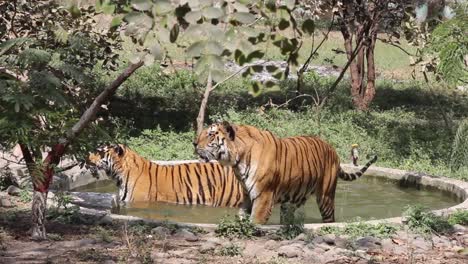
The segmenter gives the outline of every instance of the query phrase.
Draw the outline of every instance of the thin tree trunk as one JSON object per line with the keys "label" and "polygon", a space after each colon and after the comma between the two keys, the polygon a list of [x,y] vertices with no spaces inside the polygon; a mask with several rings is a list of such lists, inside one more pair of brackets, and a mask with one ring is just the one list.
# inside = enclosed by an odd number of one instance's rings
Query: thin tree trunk
{"label": "thin tree trunk", "polygon": [[68,146],[90,122],[94,120],[96,115],[104,101],[114,94],[118,87],[134,73],[139,68],[145,64],[141,61],[137,63],[129,65],[118,77],[97,96],[89,108],[85,112],[80,119],[67,133],[67,137],[60,139],[58,143],[49,152],[43,163],[41,168],[38,167],[26,145],[19,143],[33,182],[34,191],[32,205],[32,238],[39,240],[46,239],[45,218],[46,214],[47,198],[48,191],[54,175],[54,168],[60,161]]}
{"label": "thin tree trunk", "polygon": [[376,92],[375,87],[375,78],[376,80],[375,71],[375,61],[374,52],[376,39],[377,35],[376,33],[372,33],[370,42],[368,46],[366,51],[367,67],[367,82],[364,95],[363,94],[362,106],[361,110],[367,109],[372,101],[374,97]]}
{"label": "thin tree trunk", "polygon": [[213,89],[211,72],[208,73],[207,84],[203,98],[201,102],[199,113],[197,119],[197,129],[196,136],[198,137],[201,133],[203,129],[205,114],[209,97],[210,93]]}

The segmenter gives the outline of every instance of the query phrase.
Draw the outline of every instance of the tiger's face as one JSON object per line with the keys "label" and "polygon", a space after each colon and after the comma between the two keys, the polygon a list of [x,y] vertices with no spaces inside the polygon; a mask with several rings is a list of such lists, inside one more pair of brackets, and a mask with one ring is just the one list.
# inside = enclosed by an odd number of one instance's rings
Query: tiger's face
{"label": "tiger's face", "polygon": [[194,142],[195,150],[196,154],[203,160],[208,163],[211,160],[216,160],[224,165],[232,165],[236,162],[232,157],[230,147],[233,143],[235,136],[235,132],[233,127],[227,122],[221,123],[215,123],[209,126],[207,130],[202,132],[198,137],[196,142]]}
{"label": "tiger's face", "polygon": [[108,174],[114,176],[115,172],[113,168],[113,165],[121,160],[124,155],[124,148],[119,145],[106,145],[97,148],[95,152],[91,153],[88,157],[87,161],[87,165],[90,167],[91,171],[96,178],[97,174],[97,170],[104,170]]}

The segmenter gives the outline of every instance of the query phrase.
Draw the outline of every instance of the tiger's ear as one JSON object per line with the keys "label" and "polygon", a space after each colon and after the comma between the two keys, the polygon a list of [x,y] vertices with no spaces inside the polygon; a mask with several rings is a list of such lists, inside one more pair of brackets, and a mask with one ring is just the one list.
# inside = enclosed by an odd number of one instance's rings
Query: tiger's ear
{"label": "tiger's ear", "polygon": [[118,145],[117,144],[114,148],[115,152],[119,155],[117,156],[123,156],[124,152],[124,150],[122,146]]}
{"label": "tiger's ear", "polygon": [[235,133],[236,135],[234,127],[228,122],[227,121],[223,121],[223,123],[222,123],[226,130],[228,134],[230,140],[234,140],[235,138]]}

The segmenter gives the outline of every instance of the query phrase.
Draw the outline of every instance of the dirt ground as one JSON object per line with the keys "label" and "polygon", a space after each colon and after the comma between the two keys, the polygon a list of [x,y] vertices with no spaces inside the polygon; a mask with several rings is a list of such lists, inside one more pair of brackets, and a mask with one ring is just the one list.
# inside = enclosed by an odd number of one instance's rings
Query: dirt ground
{"label": "dirt ground", "polygon": [[303,234],[291,240],[279,240],[269,233],[250,239],[230,239],[217,237],[213,231],[177,229],[173,226],[129,226],[125,223],[105,222],[95,223],[78,218],[69,223],[57,220],[47,221],[48,241],[31,241],[29,234],[30,222],[29,204],[21,202],[18,197],[10,197],[12,204],[10,208],[0,208],[0,263],[177,263],[309,263],[445,263],[449,264],[468,263],[468,256],[466,252],[468,245],[468,229],[462,229],[450,234],[424,239],[414,234],[410,234],[401,231],[389,239],[375,239],[371,237],[355,239],[327,236],[323,237],[311,234]]}

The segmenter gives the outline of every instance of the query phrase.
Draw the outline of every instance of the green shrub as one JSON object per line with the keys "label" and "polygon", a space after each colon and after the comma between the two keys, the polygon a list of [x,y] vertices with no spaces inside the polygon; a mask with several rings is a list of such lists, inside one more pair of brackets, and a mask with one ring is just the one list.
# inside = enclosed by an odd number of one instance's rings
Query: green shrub
{"label": "green shrub", "polygon": [[231,243],[231,244],[224,246],[219,249],[218,254],[222,256],[228,256],[232,257],[234,256],[238,256],[242,255],[242,248],[239,246],[235,244]]}
{"label": "green shrub", "polygon": [[250,238],[256,233],[257,229],[255,225],[250,220],[248,216],[242,218],[238,216],[240,215],[235,215],[233,219],[228,216],[223,217],[215,230],[216,235],[218,236],[230,238]]}
{"label": "green shrub", "polygon": [[79,206],[73,205],[71,204],[72,198],[68,195],[58,191],[53,199],[58,204],[51,208],[48,212],[47,219],[53,219],[65,223],[78,223],[81,221],[80,216],[80,211]]}
{"label": "green shrub", "polygon": [[369,236],[381,238],[386,238],[397,232],[398,228],[396,226],[385,223],[374,224],[370,224],[363,222],[358,222],[356,223],[351,223],[342,228],[339,227],[327,226],[320,228],[318,232],[321,235],[330,234],[343,235],[347,235],[353,238],[360,237]]}
{"label": "green shrub", "polygon": [[460,209],[457,210],[457,211],[451,214],[448,218],[448,222],[452,225],[458,224],[463,225],[468,225],[468,210]]}
{"label": "green shrub", "polygon": [[438,216],[433,213],[427,208],[420,205],[413,205],[407,207],[403,214],[406,218],[406,223],[411,230],[424,234],[429,234],[433,232],[438,233],[446,232],[450,230],[451,226],[448,221],[444,217]]}
{"label": "green shrub", "polygon": [[160,127],[153,130],[143,130],[140,136],[131,138],[127,143],[129,147],[142,156],[152,160],[174,160],[197,159],[194,154],[194,150],[192,143],[195,136],[194,132],[177,133],[172,131],[162,131]]}

